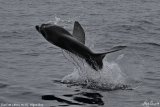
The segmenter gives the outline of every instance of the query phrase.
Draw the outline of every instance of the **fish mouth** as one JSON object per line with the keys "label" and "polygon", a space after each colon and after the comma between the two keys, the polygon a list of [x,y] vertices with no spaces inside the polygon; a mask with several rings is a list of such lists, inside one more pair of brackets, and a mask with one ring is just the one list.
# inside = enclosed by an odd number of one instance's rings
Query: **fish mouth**
{"label": "fish mouth", "polygon": [[39,25],[36,25],[35,27],[38,32],[41,33],[40,30],[40,29]]}
{"label": "fish mouth", "polygon": [[35,27],[38,32],[44,36],[42,37],[45,37],[46,39],[47,36],[45,32],[46,24],[42,24],[41,26],[37,25]]}
{"label": "fish mouth", "polygon": [[43,35],[43,37],[47,39],[48,35],[47,36],[46,30],[52,26],[54,26],[52,24],[48,23],[45,24],[37,25],[35,27],[38,32]]}
{"label": "fish mouth", "polygon": [[47,24],[41,24],[41,26],[37,25],[35,27],[37,31],[41,33],[42,29],[43,31],[44,29],[49,27],[53,25],[49,23],[45,23]]}

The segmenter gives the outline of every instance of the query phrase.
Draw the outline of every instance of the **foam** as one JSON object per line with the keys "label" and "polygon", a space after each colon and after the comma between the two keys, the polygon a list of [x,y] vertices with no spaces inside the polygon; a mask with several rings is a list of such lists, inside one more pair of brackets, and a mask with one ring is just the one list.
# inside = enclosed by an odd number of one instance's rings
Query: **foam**
{"label": "foam", "polygon": [[[102,70],[96,71],[89,66],[85,61],[85,60],[69,52],[62,50],[64,56],[74,65],[72,73],[64,77],[61,81],[62,82],[67,84],[80,85],[86,86],[87,88],[102,89],[114,89],[123,87],[126,83],[125,76],[121,70],[119,64],[115,62],[108,62],[106,57],[103,61],[103,63],[104,65]],[[63,23],[63,20],[62,20],[56,16],[53,21],[49,21],[48,23],[52,23],[57,24],[61,22],[62,21]],[[117,60],[119,60],[124,56],[122,55],[118,57]],[[90,47],[94,47],[94,44],[93,46],[91,45]]]}
{"label": "foam", "polygon": [[96,71],[89,66],[84,60],[68,52],[63,51],[63,53],[66,58],[73,63],[74,67],[74,69],[72,73],[64,77],[61,82],[69,84],[82,85],[88,87],[86,88],[103,89],[109,89],[113,90],[118,88],[122,88],[126,83],[125,79],[125,75],[121,70],[119,66],[116,62],[108,62],[106,57],[103,61],[104,65],[102,70]]}

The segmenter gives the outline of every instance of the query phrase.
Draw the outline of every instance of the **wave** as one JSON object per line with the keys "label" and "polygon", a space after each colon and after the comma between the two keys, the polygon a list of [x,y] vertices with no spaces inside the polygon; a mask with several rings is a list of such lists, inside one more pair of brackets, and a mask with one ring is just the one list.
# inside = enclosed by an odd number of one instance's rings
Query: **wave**
{"label": "wave", "polygon": [[7,84],[5,83],[0,83],[0,90],[1,88],[5,88],[10,85]]}
{"label": "wave", "polygon": [[96,71],[91,68],[87,64],[84,60],[68,52],[63,51],[64,56],[70,61],[73,63],[74,67],[74,71],[70,74],[64,77],[61,81],[62,83],[76,85],[80,85],[84,87],[85,88],[93,89],[104,90],[108,90],[108,91],[120,89],[127,89],[128,87],[125,80],[126,79],[125,75],[121,70],[118,64],[114,62],[108,62],[105,57],[104,61],[103,59],[104,66],[102,70]]}
{"label": "wave", "polygon": [[[42,100],[53,100],[61,103],[65,103],[63,105],[69,106],[70,105],[78,105],[93,104],[100,105],[104,105],[104,103],[102,99],[103,96],[99,93],[87,92],[77,92],[79,93],[69,94],[65,94],[61,97],[54,95],[44,95],[42,96]],[[72,99],[67,99],[70,98]],[[62,104],[61,105],[62,107]]]}
{"label": "wave", "polygon": [[155,46],[160,46],[160,44],[159,43],[149,42],[144,42],[139,44],[143,44]]}

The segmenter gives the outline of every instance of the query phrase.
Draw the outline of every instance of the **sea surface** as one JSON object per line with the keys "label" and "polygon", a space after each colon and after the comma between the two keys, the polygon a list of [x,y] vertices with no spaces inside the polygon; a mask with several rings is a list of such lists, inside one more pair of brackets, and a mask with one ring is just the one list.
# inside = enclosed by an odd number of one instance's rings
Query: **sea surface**
{"label": "sea surface", "polygon": [[[3,107],[82,107],[160,107],[160,0],[0,0],[0,106]],[[77,80],[69,84],[63,83],[69,79],[67,78],[73,79],[77,76],[79,71],[77,66],[82,65],[87,66],[85,62],[80,59],[74,59],[77,57],[69,53],[67,53],[49,43],[36,31],[35,26],[44,23],[53,23],[62,26],[70,32],[72,33],[74,21],[79,21],[86,33],[86,45],[93,51],[98,53],[105,52],[111,48],[117,46],[128,46],[123,50],[109,54],[105,58],[103,71],[97,72],[88,68],[84,70],[83,66],[80,70],[82,74],[87,71],[87,75],[76,78]],[[78,80],[87,80],[85,85],[75,84]],[[106,81],[95,81],[99,83],[94,85],[94,87],[90,87],[94,80],[101,80],[102,78]],[[104,86],[110,82],[115,87],[106,86]],[[93,79],[91,80],[82,78],[85,77]],[[71,57],[66,59],[66,54]],[[71,74],[74,78],[69,78]],[[119,88],[119,83],[123,84]],[[72,56],[74,60],[70,61]],[[80,65],[75,65],[76,62]],[[92,74],[96,74],[93,77]]]}

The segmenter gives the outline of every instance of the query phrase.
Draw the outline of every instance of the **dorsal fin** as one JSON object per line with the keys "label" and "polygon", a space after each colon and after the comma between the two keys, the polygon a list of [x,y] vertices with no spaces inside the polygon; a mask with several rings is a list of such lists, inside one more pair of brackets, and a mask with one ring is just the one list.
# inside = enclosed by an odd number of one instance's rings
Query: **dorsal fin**
{"label": "dorsal fin", "polygon": [[77,20],[76,22],[75,20],[73,31],[73,37],[75,38],[82,43],[85,44],[85,33],[82,27]]}

